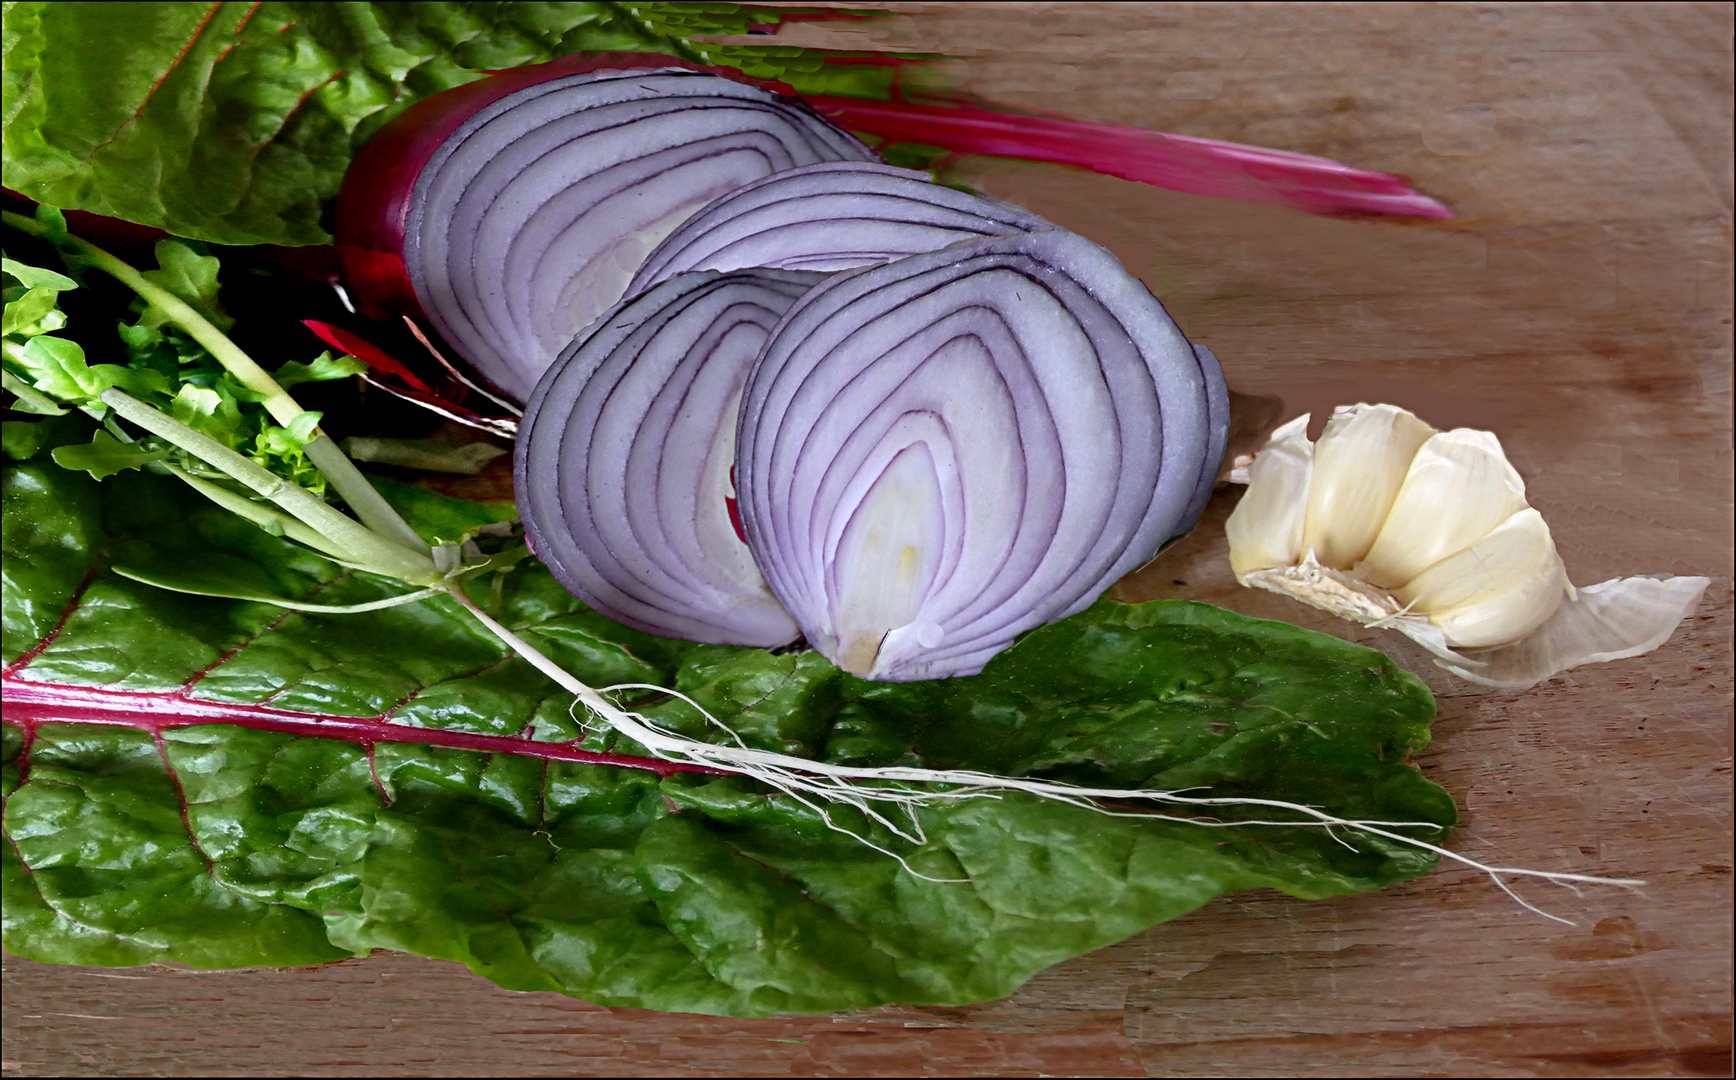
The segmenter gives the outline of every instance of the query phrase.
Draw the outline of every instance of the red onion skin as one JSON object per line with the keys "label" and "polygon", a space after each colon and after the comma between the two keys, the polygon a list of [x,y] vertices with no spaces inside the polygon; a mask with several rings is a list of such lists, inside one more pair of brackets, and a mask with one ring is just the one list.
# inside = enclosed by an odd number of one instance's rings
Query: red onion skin
{"label": "red onion skin", "polygon": [[394,357],[359,336],[334,325],[316,320],[303,320],[303,324],[326,344],[366,363],[369,367],[395,377],[414,390],[432,394],[434,389]]}

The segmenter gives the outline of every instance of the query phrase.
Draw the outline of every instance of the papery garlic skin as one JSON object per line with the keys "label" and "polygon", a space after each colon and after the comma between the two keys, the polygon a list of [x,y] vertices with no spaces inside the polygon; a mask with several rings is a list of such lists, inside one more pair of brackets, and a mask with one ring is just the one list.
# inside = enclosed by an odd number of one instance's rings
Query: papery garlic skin
{"label": "papery garlic skin", "polygon": [[1226,524],[1232,567],[1240,583],[1290,596],[1353,621],[1398,629],[1436,655],[1438,664],[1468,680],[1494,687],[1523,688],[1573,666],[1637,655],[1662,645],[1711,582],[1703,577],[1617,579],[1575,591],[1542,516],[1526,502],[1524,485],[1492,433],[1467,429],[1439,432],[1395,406],[1361,404],[1336,411],[1318,445],[1306,439],[1307,414],[1279,428],[1248,468],[1249,489]]}
{"label": "papery garlic skin", "polygon": [[1666,578],[1632,577],[1615,579],[1576,589],[1574,598],[1561,606],[1538,631],[1508,646],[1463,654],[1432,649],[1442,667],[1472,682],[1496,688],[1525,688],[1569,667],[1639,656],[1663,645],[1684,617],[1691,615],[1710,580],[1704,577],[1679,576]]}
{"label": "papery garlic skin", "polygon": [[1401,616],[1401,611],[1388,593],[1355,578],[1346,572],[1322,566],[1310,557],[1298,564],[1252,571],[1237,578],[1241,584],[1283,594],[1344,618],[1370,625],[1385,624]]}

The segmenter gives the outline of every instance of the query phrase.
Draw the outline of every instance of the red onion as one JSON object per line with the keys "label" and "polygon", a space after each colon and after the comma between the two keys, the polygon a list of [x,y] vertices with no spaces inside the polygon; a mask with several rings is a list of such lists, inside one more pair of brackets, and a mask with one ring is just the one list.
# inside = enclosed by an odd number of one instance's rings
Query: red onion
{"label": "red onion", "polygon": [[798,300],[774,331],[743,393],[735,454],[745,536],[768,585],[815,648],[851,672],[883,682],[973,674],[1023,632],[1084,609],[1112,582],[1150,558],[1164,541],[1190,529],[1217,474],[1227,430],[1227,393],[1211,353],[1191,348],[1157,300],[1105,250],[1078,236],[1058,230],[959,243],[943,250],[836,276]]}
{"label": "red onion", "polygon": [[1021,208],[934,184],[929,174],[880,164],[845,161],[809,165],[779,173],[729,192],[687,220],[653,251],[626,290],[629,296],[683,271],[704,269],[729,270],[753,266],[832,271],[874,264],[938,249],[956,241],[1056,228],[1053,224]]}
{"label": "red onion", "polygon": [[737,404],[749,370],[779,316],[824,275],[776,270],[683,274],[618,306],[564,353],[536,388],[521,424],[515,459],[515,484],[521,516],[535,551],[567,589],[610,618],[651,633],[710,643],[770,647],[795,639],[797,628],[767,590],[734,524],[730,482]]}
{"label": "red onion", "polygon": [[[644,255],[695,210],[741,185],[792,167],[833,160],[875,160],[872,151],[789,97],[718,76],[676,68],[571,72],[557,63],[541,73],[509,72],[513,91],[497,98],[480,83],[435,96],[381,131],[384,151],[358,159],[361,179],[346,189],[338,240],[353,249],[392,247],[394,214],[401,213],[402,264],[420,307],[458,353],[506,394],[522,401],[559,350],[620,298]],[[430,125],[427,133],[406,142],[405,125]]]}

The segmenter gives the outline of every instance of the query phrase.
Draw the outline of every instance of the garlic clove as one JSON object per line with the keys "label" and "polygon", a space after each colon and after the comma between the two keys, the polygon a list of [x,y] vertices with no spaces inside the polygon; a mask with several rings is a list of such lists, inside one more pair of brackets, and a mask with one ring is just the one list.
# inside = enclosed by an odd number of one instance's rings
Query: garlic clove
{"label": "garlic clove", "polygon": [[1670,637],[1681,620],[1692,613],[1711,580],[1706,577],[1628,577],[1581,588],[1535,632],[1511,644],[1465,656],[1436,646],[1415,633],[1410,635],[1441,657],[1441,666],[1470,681],[1495,688],[1527,688],[1571,667],[1638,656],[1659,647]]}
{"label": "garlic clove", "polygon": [[1497,438],[1490,432],[1457,428],[1430,437],[1416,453],[1379,535],[1355,572],[1367,582],[1390,588],[1409,582],[1431,566],[1475,543],[1527,505],[1523,480],[1507,460]]}
{"label": "garlic clove", "polygon": [[1393,594],[1444,632],[1448,644],[1456,648],[1474,648],[1512,642],[1539,628],[1567,598],[1570,586],[1546,524],[1537,510],[1528,508],[1513,514],[1475,544],[1431,566]]}
{"label": "garlic clove", "polygon": [[[1435,655],[1440,666],[1470,681],[1491,687],[1524,688],[1577,665],[1636,656],[1659,647],[1694,608],[1710,581],[1705,577],[1623,578],[1575,591],[1540,514],[1526,505],[1524,485],[1492,434],[1462,429],[1441,434],[1397,407],[1360,405],[1336,411],[1318,445],[1306,439],[1307,415],[1279,428],[1247,469],[1249,488],[1226,524],[1232,565],[1239,583],[1276,592],[1365,625],[1396,628]],[[1361,543],[1364,549],[1348,569],[1326,563],[1343,559]]]}
{"label": "garlic clove", "polygon": [[1226,522],[1232,568],[1239,582],[1247,586],[1249,572],[1294,564],[1300,558],[1315,448],[1306,433],[1310,415],[1304,414],[1274,430],[1270,440],[1247,468],[1248,488]]}
{"label": "garlic clove", "polygon": [[1418,450],[1437,431],[1410,413],[1395,406],[1360,404],[1333,414],[1314,450],[1314,466],[1308,496],[1302,548],[1323,566],[1346,571],[1364,558],[1378,537]]}

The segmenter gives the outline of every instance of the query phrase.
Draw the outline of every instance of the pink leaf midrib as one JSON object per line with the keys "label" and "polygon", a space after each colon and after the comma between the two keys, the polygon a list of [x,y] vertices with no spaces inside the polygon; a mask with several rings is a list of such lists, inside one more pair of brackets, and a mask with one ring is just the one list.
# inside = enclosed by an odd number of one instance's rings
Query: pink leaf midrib
{"label": "pink leaf midrib", "polygon": [[1270,202],[1318,213],[1356,212],[1439,218],[1454,216],[1446,206],[1414,190],[1406,177],[1362,169],[1317,156],[1198,137],[1163,133],[1111,123],[1078,120],[1057,114],[1022,115],[962,102],[934,105],[823,95],[804,95],[816,111],[846,128],[893,140],[925,143],[959,154],[984,154],[1065,164],[1190,194]]}
{"label": "pink leaf midrib", "polygon": [[375,717],[343,717],[287,710],[264,705],[221,702],[189,697],[183,691],[145,692],[38,682],[7,672],[1,679],[0,718],[23,729],[27,737],[43,724],[70,723],[119,726],[144,731],[156,737],[168,730],[210,724],[223,724],[306,737],[335,738],[371,747],[380,742],[398,742],[585,764],[610,765],[647,770],[663,776],[686,772],[727,776],[722,770],[637,756],[588,751],[567,743],[533,741],[528,738],[419,727]]}

